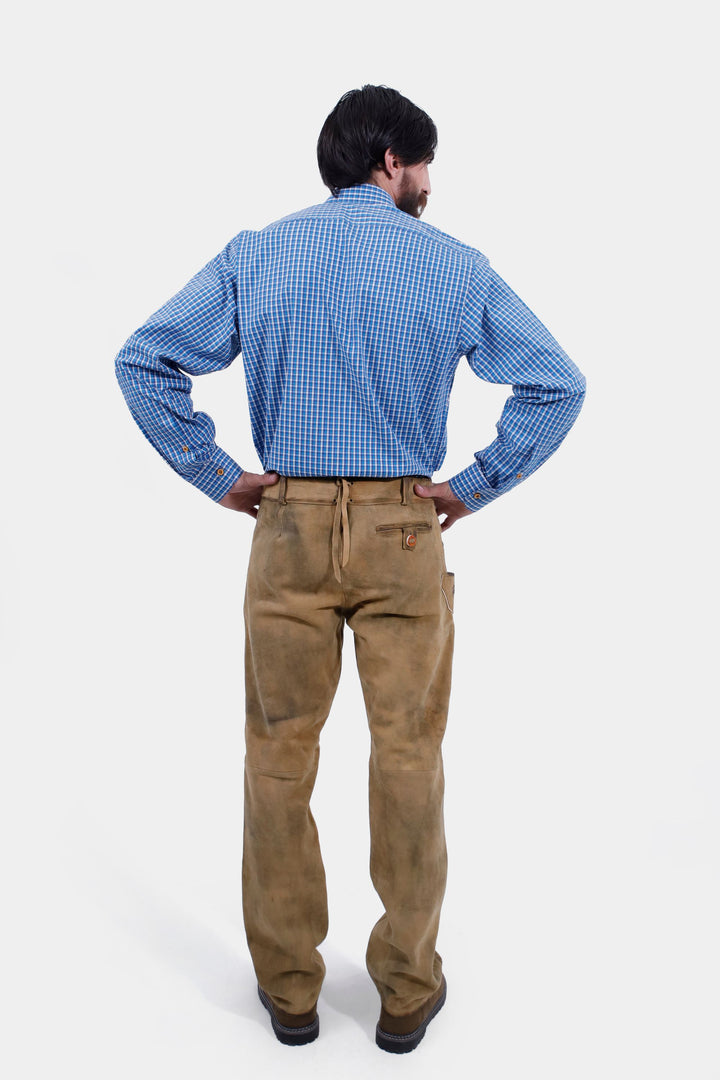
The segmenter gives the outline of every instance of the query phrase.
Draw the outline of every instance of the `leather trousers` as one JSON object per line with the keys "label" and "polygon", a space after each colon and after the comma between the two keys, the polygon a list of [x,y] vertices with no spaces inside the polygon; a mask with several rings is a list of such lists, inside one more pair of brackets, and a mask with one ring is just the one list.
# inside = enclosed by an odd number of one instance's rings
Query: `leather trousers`
{"label": "leather trousers", "polygon": [[308,1012],[316,1004],[326,969],[319,947],[328,930],[326,881],[316,824],[309,806],[319,764],[319,738],[338,686],[345,623],[353,630],[356,660],[371,737],[369,765],[370,875],[385,911],[370,932],[365,965],[388,1013],[401,1016],[421,1006],[442,984],[442,959],[435,947],[448,869],[443,814],[444,777],[441,745],[447,721],[454,637],[454,575],[446,569],[440,525],[433,500],[414,494],[414,482],[431,482],[427,475],[377,479],[284,477],[264,489],[252,539],[244,601],[245,641],[246,750],[244,766],[243,911],[247,941],[258,982],[277,1007],[291,1014]]}

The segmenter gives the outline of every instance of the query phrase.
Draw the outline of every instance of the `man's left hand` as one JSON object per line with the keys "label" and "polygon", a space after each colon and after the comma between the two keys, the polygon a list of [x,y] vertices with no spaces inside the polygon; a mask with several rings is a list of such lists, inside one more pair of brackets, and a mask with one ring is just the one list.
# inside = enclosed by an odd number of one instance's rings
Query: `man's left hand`
{"label": "man's left hand", "polygon": [[233,510],[244,512],[255,518],[258,516],[258,507],[265,487],[277,483],[280,476],[274,472],[259,474],[244,471],[222,500],[218,500],[219,504]]}

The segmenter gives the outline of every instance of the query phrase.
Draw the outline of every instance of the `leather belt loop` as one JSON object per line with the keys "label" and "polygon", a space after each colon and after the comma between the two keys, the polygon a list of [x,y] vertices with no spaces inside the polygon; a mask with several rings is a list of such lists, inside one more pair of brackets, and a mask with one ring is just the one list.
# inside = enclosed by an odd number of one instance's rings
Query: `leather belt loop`
{"label": "leather belt loop", "polygon": [[281,475],[279,489],[279,501],[281,505],[286,505],[287,503],[286,493],[287,489],[287,478],[285,475]]}
{"label": "leather belt loop", "polygon": [[408,476],[402,476],[402,494],[401,505],[407,505],[410,501],[409,495],[411,478]]}

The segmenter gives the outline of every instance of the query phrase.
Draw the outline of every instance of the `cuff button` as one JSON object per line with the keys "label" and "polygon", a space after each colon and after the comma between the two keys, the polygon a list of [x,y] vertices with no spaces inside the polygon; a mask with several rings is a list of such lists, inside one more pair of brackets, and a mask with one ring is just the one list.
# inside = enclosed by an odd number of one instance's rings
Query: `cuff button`
{"label": "cuff button", "polygon": [[217,470],[217,474],[218,476],[222,476],[224,473],[224,469],[221,467],[220,466]]}
{"label": "cuff button", "polygon": [[476,499],[480,499],[481,497],[481,493],[477,492],[473,493],[473,498]]}

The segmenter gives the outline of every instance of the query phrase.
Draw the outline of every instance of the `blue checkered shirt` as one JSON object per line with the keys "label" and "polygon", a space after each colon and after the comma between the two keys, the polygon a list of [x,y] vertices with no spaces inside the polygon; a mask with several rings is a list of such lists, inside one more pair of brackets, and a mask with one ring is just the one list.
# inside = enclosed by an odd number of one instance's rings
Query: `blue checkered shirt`
{"label": "blue checkered shirt", "polygon": [[254,444],[264,470],[292,476],[434,476],[446,453],[448,403],[457,366],[463,356],[480,379],[513,386],[497,424],[497,437],[464,469],[448,479],[453,492],[474,512],[526,479],[560,445],[577,416],[585,395],[585,377],[539,320],[490,265],[486,255],[396,207],[391,195],[376,184],[362,183],[256,230],[242,230],[127,340],[115,359],[116,376],[136,424],[172,469],[215,501],[222,499],[244,470],[215,441],[215,424],[209,415],[193,410],[191,376],[224,369],[242,352]]}

